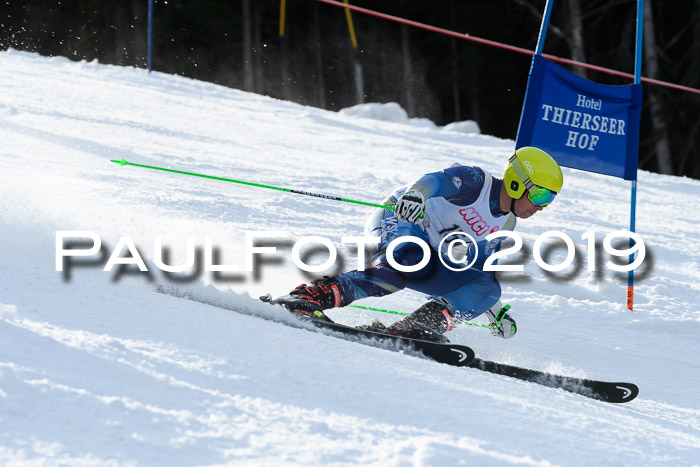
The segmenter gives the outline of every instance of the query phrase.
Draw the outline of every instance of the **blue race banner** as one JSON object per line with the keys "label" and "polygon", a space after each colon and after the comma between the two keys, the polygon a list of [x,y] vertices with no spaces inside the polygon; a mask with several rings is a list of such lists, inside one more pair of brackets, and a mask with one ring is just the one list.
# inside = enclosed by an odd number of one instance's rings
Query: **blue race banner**
{"label": "blue race banner", "polygon": [[640,84],[621,86],[602,85],[583,78],[548,60],[539,55],[534,55],[515,147],[533,146],[543,149],[555,158],[560,165],[632,180],[637,180],[639,129],[642,98],[642,89]]}

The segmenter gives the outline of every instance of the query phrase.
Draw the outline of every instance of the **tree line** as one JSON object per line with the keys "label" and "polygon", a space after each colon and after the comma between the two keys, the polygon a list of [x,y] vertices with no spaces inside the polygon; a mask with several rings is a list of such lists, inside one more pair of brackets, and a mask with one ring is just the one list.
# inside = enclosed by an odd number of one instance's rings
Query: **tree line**
{"label": "tree line", "polygon": [[[280,36],[281,0],[155,0],[153,69],[229,86],[335,111],[362,102],[399,102],[412,117],[426,117],[440,124],[469,119],[477,121],[485,134],[515,139],[531,57],[356,13],[352,16],[358,47],[353,47],[344,10],[312,0],[287,0],[284,36]],[[41,0],[6,0],[0,7],[0,49],[13,48],[113,64],[146,67],[147,54],[147,22],[148,0],[75,0],[64,2]],[[544,52],[630,73],[634,72],[636,0],[555,0]],[[350,0],[351,4],[447,29],[534,50],[546,0],[439,0],[433,3],[402,0]],[[700,178],[700,95],[644,83],[640,149],[640,169]],[[645,0],[644,76],[700,89],[700,0]],[[629,79],[583,69],[573,69],[576,73],[603,84],[629,84]]]}

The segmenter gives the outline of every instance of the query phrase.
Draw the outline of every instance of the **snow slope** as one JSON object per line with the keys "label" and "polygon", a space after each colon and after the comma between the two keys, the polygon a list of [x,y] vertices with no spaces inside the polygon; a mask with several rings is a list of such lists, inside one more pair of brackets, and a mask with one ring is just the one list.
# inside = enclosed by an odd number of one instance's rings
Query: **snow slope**
{"label": "snow slope", "polygon": [[[628,226],[629,185],[623,181],[565,168],[565,190],[549,208],[518,226],[525,241],[525,274],[502,274],[503,299],[512,305],[520,333],[508,342],[492,337],[482,329],[463,326],[451,332],[450,340],[471,345],[480,357],[563,374],[639,384],[639,399],[624,405],[606,404],[565,392],[470,369],[458,369],[286,325],[292,318],[253,299],[266,291],[278,295],[309,279],[291,263],[291,240],[316,234],[335,241],[351,269],[355,250],[339,245],[342,236],[359,235],[371,208],[114,164],[112,158],[379,203],[395,187],[456,162],[478,165],[499,175],[513,141],[337,114],[179,77],[11,51],[0,54],[0,464],[143,465],[321,465],[332,464],[412,465],[694,465],[700,457],[699,334],[700,268],[698,195],[699,181],[639,172],[637,227],[649,250],[635,294],[636,312],[624,308],[625,279],[600,266],[609,258],[601,254],[597,273],[587,272],[583,232],[594,230],[599,243],[607,233]],[[208,236],[221,251],[220,263],[241,265],[248,231],[286,231],[292,238],[273,242],[280,251],[251,272],[175,281],[153,267],[155,237],[170,249],[170,264],[186,260],[186,239],[193,236],[200,247]],[[150,267],[149,275],[130,268],[103,273],[106,256],[70,269],[70,274],[55,272],[56,231],[87,230],[99,234],[108,256],[121,237],[131,237]],[[539,234],[552,229],[564,231],[578,244],[581,266],[570,274],[546,274],[532,261],[532,245]],[[409,312],[424,300],[419,294],[403,291],[382,299],[363,300],[360,304]],[[396,316],[348,308],[328,313],[339,322],[357,324],[378,317],[389,323]],[[213,306],[154,292],[159,283],[221,306]],[[560,261],[564,252],[558,249],[549,261]]]}

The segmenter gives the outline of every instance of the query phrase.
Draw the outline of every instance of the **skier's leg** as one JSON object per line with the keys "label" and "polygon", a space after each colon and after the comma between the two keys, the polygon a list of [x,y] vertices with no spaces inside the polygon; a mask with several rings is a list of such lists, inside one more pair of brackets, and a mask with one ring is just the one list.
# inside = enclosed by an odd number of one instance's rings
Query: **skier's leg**
{"label": "skier's leg", "polygon": [[427,279],[408,281],[407,287],[447,300],[448,310],[456,321],[472,320],[483,313],[489,320],[492,332],[496,336],[507,338],[513,337],[517,331],[515,320],[509,315],[500,302],[501,288],[494,274],[475,269],[459,272],[449,270],[445,268],[439,268]]}
{"label": "skier's leg", "polygon": [[442,334],[452,329],[453,323],[452,314],[449,303],[439,299],[433,299],[423,305],[403,319],[394,323],[386,328],[387,332],[405,337],[420,339],[443,343],[448,342],[447,338]]}
{"label": "skier's leg", "polygon": [[501,288],[499,283],[493,274],[484,272],[479,270],[470,270],[471,273],[462,275],[460,281],[461,285],[450,292],[444,293],[442,296],[448,300],[452,305],[454,309],[454,315],[459,320],[471,320],[485,312],[495,305],[498,302],[501,295]]}
{"label": "skier's leg", "polygon": [[[286,295],[273,300],[274,303],[282,304],[291,311],[303,315],[314,316],[324,318],[323,310],[345,306],[356,300],[370,296],[383,296],[403,289],[407,281],[405,274],[392,268],[386,260],[386,249],[391,241],[403,235],[425,236],[423,232],[413,224],[397,221],[390,210],[387,215],[374,216],[376,227],[371,229],[372,222],[366,229],[367,233],[381,238],[378,250],[372,259],[372,267],[364,271],[351,271],[332,277],[327,276],[313,281],[310,285],[302,284]],[[417,264],[422,258],[422,250],[416,244],[405,243],[394,250],[394,259],[401,264]]]}
{"label": "skier's leg", "polygon": [[[390,265],[386,255],[386,250],[390,242],[401,236],[407,235],[424,237],[425,233],[413,224],[398,222],[390,235],[382,235],[379,251],[373,256],[372,267],[364,271],[351,271],[337,276],[338,281],[343,285],[344,295],[350,302],[372,296],[382,296],[390,294],[405,288],[408,281],[406,273],[398,270]],[[423,249],[414,243],[406,242],[393,249],[393,258],[396,263],[408,266],[420,263],[424,255]],[[371,325],[359,327],[375,330],[384,330],[384,325],[376,319]],[[386,233],[383,229],[377,230]]]}
{"label": "skier's leg", "polygon": [[418,271],[414,273],[407,273],[408,280],[405,287],[427,294],[433,297],[441,297],[447,300],[451,307],[451,311],[457,320],[470,320],[483,313],[493,306],[499,300],[501,293],[500,284],[493,273],[486,272],[473,268],[462,271],[452,271],[440,263],[437,253],[433,251],[430,262],[423,271]]}
{"label": "skier's leg", "polygon": [[469,269],[465,271],[452,271],[440,264],[437,253],[433,251],[430,262],[423,270],[406,274],[407,278],[406,287],[429,295],[432,299],[420,307],[404,319],[389,326],[387,330],[403,336],[438,341],[446,341],[442,333],[449,331],[455,321],[472,319],[486,311],[498,301],[501,291],[500,286],[494,275],[475,269]]}
{"label": "skier's leg", "polygon": [[336,277],[342,286],[349,303],[363,298],[384,296],[398,291],[404,288],[407,280],[403,274],[392,269],[382,262],[371,268],[361,271],[355,270],[340,274]]}
{"label": "skier's leg", "polygon": [[283,305],[292,311],[302,315],[314,315],[318,317],[323,317],[322,311],[332,308],[345,306],[357,300],[371,296],[384,296],[405,288],[407,280],[404,274],[391,268],[385,260],[380,260],[374,267],[361,271],[356,270],[343,273],[333,277],[326,276],[309,284],[302,284],[291,291],[288,295],[277,298],[274,302]]}

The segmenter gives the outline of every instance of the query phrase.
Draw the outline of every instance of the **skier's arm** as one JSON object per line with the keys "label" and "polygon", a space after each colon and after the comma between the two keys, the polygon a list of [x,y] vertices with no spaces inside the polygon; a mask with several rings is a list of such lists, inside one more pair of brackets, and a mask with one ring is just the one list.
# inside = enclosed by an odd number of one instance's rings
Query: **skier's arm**
{"label": "skier's arm", "polygon": [[437,195],[441,190],[442,186],[441,173],[432,173],[426,174],[408,188],[407,188],[406,192],[417,191],[421,193],[426,200]]}
{"label": "skier's arm", "polygon": [[466,199],[478,194],[483,186],[484,178],[484,173],[481,169],[474,167],[459,166],[457,165],[438,172],[426,174],[408,188],[405,192],[414,191],[418,191],[423,195],[425,200],[430,198],[439,196],[447,198],[454,198],[456,197]]}
{"label": "skier's arm", "polygon": [[395,211],[399,220],[418,224],[422,222],[424,209],[426,205],[426,201],[431,198],[443,197],[456,204],[466,205],[474,201],[480,192],[484,181],[484,171],[478,168],[455,165],[440,172],[426,174],[406,189],[396,203]]}
{"label": "skier's arm", "polygon": [[437,174],[426,174],[413,184],[407,188],[397,201],[395,206],[395,210],[398,220],[419,224],[423,221],[423,213],[425,206],[425,201],[439,193],[442,184]]}

